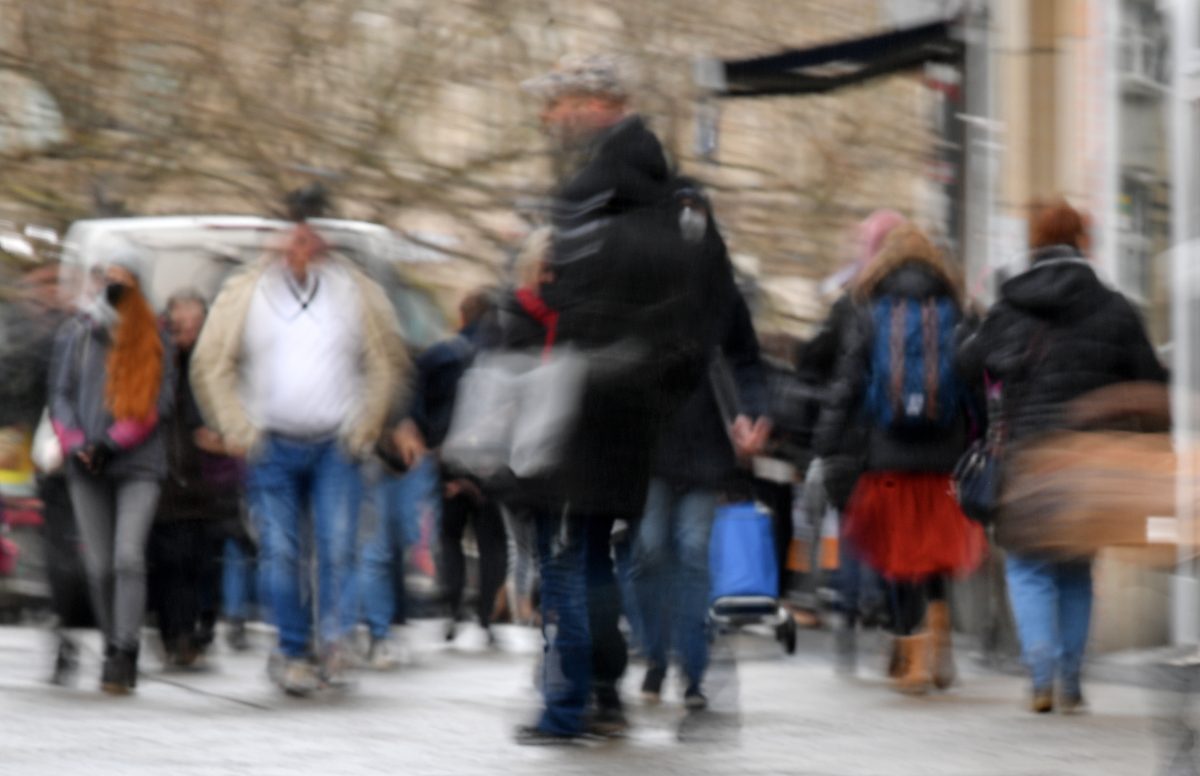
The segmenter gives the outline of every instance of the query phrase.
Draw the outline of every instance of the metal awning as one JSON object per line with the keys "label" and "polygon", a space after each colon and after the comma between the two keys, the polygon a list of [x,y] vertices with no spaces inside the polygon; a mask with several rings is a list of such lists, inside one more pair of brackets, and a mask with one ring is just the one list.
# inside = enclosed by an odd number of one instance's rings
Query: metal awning
{"label": "metal awning", "polygon": [[906,29],[750,59],[722,61],[710,60],[699,64],[697,74],[700,85],[709,88],[717,97],[745,97],[811,94],[820,93],[918,67],[931,62],[961,66],[965,50],[961,27],[955,21],[945,20]]}

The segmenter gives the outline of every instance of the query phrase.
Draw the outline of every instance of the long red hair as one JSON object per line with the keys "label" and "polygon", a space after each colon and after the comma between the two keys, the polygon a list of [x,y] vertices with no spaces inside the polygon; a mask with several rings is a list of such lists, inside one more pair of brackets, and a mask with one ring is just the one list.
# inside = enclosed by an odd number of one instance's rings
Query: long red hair
{"label": "long red hair", "polygon": [[115,420],[148,421],[156,409],[162,377],[164,350],[155,315],[139,286],[135,285],[122,296],[116,307],[119,319],[107,358],[106,406]]}

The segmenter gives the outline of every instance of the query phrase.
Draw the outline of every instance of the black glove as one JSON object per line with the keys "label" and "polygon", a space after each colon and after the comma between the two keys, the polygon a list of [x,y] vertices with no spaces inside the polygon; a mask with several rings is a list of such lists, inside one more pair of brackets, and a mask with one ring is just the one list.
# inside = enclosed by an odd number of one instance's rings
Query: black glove
{"label": "black glove", "polygon": [[99,442],[90,444],[86,449],[90,460],[89,472],[95,476],[101,475],[114,455],[117,451],[116,446],[110,441],[106,439]]}

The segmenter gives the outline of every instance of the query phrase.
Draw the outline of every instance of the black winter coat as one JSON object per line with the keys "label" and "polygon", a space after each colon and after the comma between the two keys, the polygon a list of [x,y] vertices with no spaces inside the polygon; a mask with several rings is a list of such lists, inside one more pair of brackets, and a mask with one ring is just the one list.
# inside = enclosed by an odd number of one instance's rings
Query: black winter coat
{"label": "black winter coat", "polygon": [[[735,473],[736,458],[727,427],[732,418],[723,417],[712,382],[705,379],[679,410],[664,432],[659,448],[654,474],[677,486],[718,489]],[[749,311],[743,299],[737,296],[728,320],[723,326],[724,336],[720,348],[721,357],[728,366],[735,384],[738,404],[736,412],[753,419],[766,414],[766,388],[758,342]]]}
{"label": "black winter coat", "polygon": [[705,364],[717,341],[717,328],[736,292],[724,243],[710,215],[700,244],[684,247],[679,223],[669,218],[671,198],[679,185],[660,144],[641,119],[633,115],[599,137],[585,166],[558,190],[554,205],[553,282],[541,287],[541,298],[559,313],[556,343],[574,347],[586,353],[591,370],[578,425],[556,484],[559,498],[580,512],[633,517],[641,513],[662,425],[705,376]]}
{"label": "black winter coat", "polygon": [[[876,334],[870,310],[863,306],[855,306],[854,323],[850,326],[816,434],[817,455],[828,456],[844,451],[846,438],[861,438],[860,432],[865,433],[864,471],[932,472],[951,473],[967,445],[968,407],[964,404],[956,422],[944,430],[912,432],[875,427],[861,418],[866,388],[870,376],[872,343]],[[927,298],[954,296],[949,281],[924,264],[911,262],[900,266],[885,276],[872,292],[870,299],[893,296],[922,300]]]}
{"label": "black winter coat", "polygon": [[959,355],[959,370],[971,379],[982,380],[984,372],[1002,383],[1010,439],[1018,440],[1063,427],[1063,408],[1069,402],[1093,390],[1125,381],[1166,381],[1166,371],[1158,361],[1137,310],[1120,294],[1106,287],[1081,255],[1069,246],[1054,246],[1035,253],[1032,268],[1002,285],[1001,296],[977,332],[963,343]]}

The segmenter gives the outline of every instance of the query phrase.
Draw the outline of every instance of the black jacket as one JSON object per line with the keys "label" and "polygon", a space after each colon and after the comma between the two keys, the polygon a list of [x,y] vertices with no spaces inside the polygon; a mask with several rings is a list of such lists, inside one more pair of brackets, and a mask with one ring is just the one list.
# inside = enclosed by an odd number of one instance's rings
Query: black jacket
{"label": "black jacket", "polygon": [[465,327],[456,335],[431,345],[415,359],[416,378],[408,415],[421,431],[429,447],[435,448],[441,445],[450,429],[459,381],[470,366],[479,347],[483,326],[478,322]]}
{"label": "black jacket", "polygon": [[609,129],[596,141],[586,165],[559,188],[554,202],[553,282],[542,286],[541,297],[559,313],[556,343],[576,348],[588,356],[590,372],[579,422],[557,484],[560,498],[582,512],[631,516],[640,515],[663,424],[704,378],[707,360],[718,340],[717,329],[736,292],[725,246],[710,215],[705,214],[704,230],[699,243],[685,243],[673,202],[681,182],[670,167],[659,141],[636,115]]}
{"label": "black jacket", "polygon": [[[844,450],[844,440],[864,431],[864,471],[951,472],[967,445],[968,407],[964,401],[957,420],[944,430],[911,432],[877,427],[861,418],[866,386],[870,376],[872,343],[876,334],[869,309],[863,305],[855,307],[854,323],[849,327],[843,349],[816,434],[816,452],[823,456],[833,455]],[[927,264],[916,262],[903,263],[886,275],[870,293],[869,300],[890,296],[917,299],[954,296],[949,280]]]}
{"label": "black jacket", "polygon": [[1078,252],[1067,246],[1054,246],[1035,253],[1032,269],[1004,283],[1000,298],[976,333],[964,342],[959,353],[959,369],[969,378],[982,381],[984,373],[1001,382],[1011,439],[1020,439],[1063,427],[1062,411],[1067,403],[1097,388],[1128,381],[1166,381],[1166,372],[1155,355],[1138,312],[1122,295],[1106,287]]}
{"label": "black jacket", "polygon": [[205,425],[192,390],[190,372],[191,350],[175,353],[174,412],[164,421],[168,472],[162,486],[157,515],[159,521],[207,519],[231,521],[237,517],[242,480],[242,464],[235,458],[210,453],[199,448],[194,439],[194,433]]}
{"label": "black jacket", "polygon": [[[685,402],[666,429],[660,442],[655,468],[655,475],[675,485],[689,487],[719,488],[735,472],[736,458],[727,427],[733,418],[724,416],[716,397],[717,388],[711,379],[703,381]],[[766,388],[758,342],[749,311],[740,295],[735,301],[727,322],[723,325],[724,333],[719,356],[727,367],[736,391],[737,406],[727,410],[753,419],[766,414]]]}

